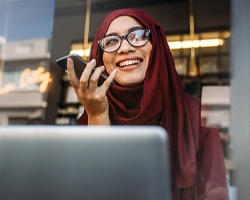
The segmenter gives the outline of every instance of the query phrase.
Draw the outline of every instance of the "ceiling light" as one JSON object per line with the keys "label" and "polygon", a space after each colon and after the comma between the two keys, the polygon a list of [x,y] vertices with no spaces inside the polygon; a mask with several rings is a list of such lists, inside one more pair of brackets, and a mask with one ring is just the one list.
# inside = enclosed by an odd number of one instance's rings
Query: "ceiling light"
{"label": "ceiling light", "polygon": [[208,47],[212,47],[219,46],[223,45],[224,42],[223,39],[204,39],[202,40],[193,40],[176,41],[168,42],[170,49],[180,49],[191,48]]}

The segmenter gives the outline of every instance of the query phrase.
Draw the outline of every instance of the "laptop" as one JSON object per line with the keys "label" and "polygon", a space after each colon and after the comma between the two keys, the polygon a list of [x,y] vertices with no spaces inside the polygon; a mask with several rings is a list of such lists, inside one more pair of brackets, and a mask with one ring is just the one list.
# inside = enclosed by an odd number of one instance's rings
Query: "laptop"
{"label": "laptop", "polygon": [[0,199],[13,200],[19,199],[32,200],[46,200],[50,199],[57,200],[115,200],[171,200],[171,184],[169,157],[169,149],[168,138],[166,130],[160,127],[154,126],[52,126],[48,125],[14,126],[0,126]]}

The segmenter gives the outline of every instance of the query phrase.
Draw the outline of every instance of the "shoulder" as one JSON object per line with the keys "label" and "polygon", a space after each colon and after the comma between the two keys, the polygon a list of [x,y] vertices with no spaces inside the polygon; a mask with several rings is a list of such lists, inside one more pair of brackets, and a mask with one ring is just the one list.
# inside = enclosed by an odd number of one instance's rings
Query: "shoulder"
{"label": "shoulder", "polygon": [[208,144],[211,145],[210,143],[217,144],[221,144],[220,134],[219,133],[218,128],[212,127],[201,126],[200,131],[200,135],[199,139],[200,147]]}

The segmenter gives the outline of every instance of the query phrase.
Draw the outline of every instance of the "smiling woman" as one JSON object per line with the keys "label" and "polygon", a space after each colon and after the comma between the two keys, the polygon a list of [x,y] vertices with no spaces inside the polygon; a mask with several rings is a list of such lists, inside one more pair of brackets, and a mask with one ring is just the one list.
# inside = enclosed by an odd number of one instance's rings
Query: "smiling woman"
{"label": "smiling woman", "polygon": [[[176,70],[172,55],[166,40],[165,34],[161,26],[144,11],[135,9],[122,9],[110,13],[105,19],[95,36],[91,49],[90,56],[90,60],[82,74],[80,80],[76,78],[74,71],[72,60],[69,59],[67,67],[68,79],[74,88],[79,100],[85,109],[85,111],[78,121],[78,125],[155,125],[160,126],[166,129],[170,139],[171,174],[172,176],[172,199],[175,200],[220,200],[228,200],[227,193],[224,160],[220,138],[217,130],[201,126],[200,121],[200,102],[196,99],[185,94],[184,88],[181,80]],[[97,85],[98,79],[102,72],[108,76],[107,80],[100,86]],[[111,85],[112,80],[116,83]]]}
{"label": "smiling woman", "polygon": [[[133,18],[126,16],[120,16],[110,23],[110,24],[105,37],[101,41],[105,40],[110,37],[110,33],[120,39],[117,45],[111,51],[107,51],[107,49],[111,49],[105,45],[106,49],[103,53],[103,60],[106,70],[109,74],[117,67],[118,67],[116,76],[115,81],[119,84],[125,86],[135,86],[143,82],[148,65],[149,56],[152,48],[151,42],[149,42],[150,31],[149,29],[145,29]],[[122,40],[123,37],[127,40]]]}

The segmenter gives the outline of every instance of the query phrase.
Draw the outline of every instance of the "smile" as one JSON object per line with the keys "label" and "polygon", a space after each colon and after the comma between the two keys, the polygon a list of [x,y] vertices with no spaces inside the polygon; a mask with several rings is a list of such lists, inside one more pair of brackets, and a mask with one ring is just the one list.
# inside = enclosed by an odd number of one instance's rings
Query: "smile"
{"label": "smile", "polygon": [[136,59],[138,60],[128,60],[118,63],[117,66],[121,68],[132,65],[141,63],[143,61]]}

